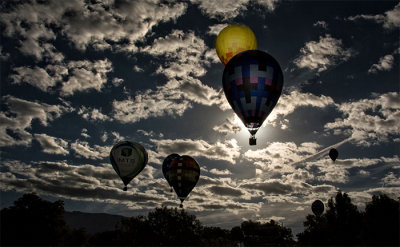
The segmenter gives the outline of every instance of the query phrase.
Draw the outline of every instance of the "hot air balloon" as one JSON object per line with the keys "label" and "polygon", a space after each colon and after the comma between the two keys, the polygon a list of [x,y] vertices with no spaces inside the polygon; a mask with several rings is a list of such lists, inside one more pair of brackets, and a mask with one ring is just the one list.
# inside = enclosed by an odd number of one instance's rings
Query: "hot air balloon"
{"label": "hot air balloon", "polygon": [[171,154],[164,159],[162,166],[162,171],[164,176],[171,188],[171,193],[172,191],[172,186],[170,182],[169,177],[167,174],[167,172],[172,161],[174,159],[180,156],[174,152],[173,154]]}
{"label": "hot air balloon", "polygon": [[200,175],[200,169],[198,164],[192,157],[185,155],[179,156],[174,158],[171,162],[168,168],[166,173],[170,183],[174,189],[177,195],[181,202],[180,207],[181,209],[183,206],[183,202],[195,186],[196,185]]}
{"label": "hot air balloon", "polygon": [[330,149],[329,153],[329,157],[335,162],[335,161],[337,158],[339,153],[338,152],[335,148],[331,148],[333,149]]}
{"label": "hot air balloon", "polygon": [[216,43],[216,51],[218,56],[223,64],[226,65],[232,57],[233,58],[237,54],[243,51],[250,50],[257,50],[257,41],[255,35],[251,29],[244,25],[229,25],[220,31],[219,35],[217,36]]}
{"label": "hot air balloon", "polygon": [[312,204],[312,208],[311,206],[313,212],[316,216],[320,216],[323,212],[324,210],[324,206],[323,202],[319,200],[315,200]]}
{"label": "hot air balloon", "polygon": [[283,74],[279,64],[272,56],[265,52],[257,50],[248,50],[240,53],[230,60],[226,66],[223,73],[223,87],[226,98],[234,111],[244,124],[251,134],[250,145],[256,145],[255,135],[258,130],[264,121],[276,105],[281,93],[283,85]]}
{"label": "hot air balloon", "polygon": [[110,153],[110,160],[113,167],[116,172],[123,182],[125,186],[122,190],[127,191],[127,186],[131,180],[139,174],[144,168],[148,161],[148,155],[146,151],[143,146],[137,143],[132,142],[128,141],[124,141],[115,145],[112,149]]}

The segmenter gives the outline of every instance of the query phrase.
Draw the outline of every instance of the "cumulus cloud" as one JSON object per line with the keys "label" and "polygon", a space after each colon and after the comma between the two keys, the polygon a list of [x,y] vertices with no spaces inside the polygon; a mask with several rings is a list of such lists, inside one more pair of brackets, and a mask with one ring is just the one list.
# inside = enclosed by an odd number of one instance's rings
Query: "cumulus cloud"
{"label": "cumulus cloud", "polygon": [[79,49],[84,50],[90,45],[96,49],[104,49],[111,48],[110,43],[120,43],[113,49],[128,51],[136,51],[135,42],[142,39],[151,29],[159,23],[171,20],[175,20],[185,12],[187,7],[187,3],[162,3],[162,1],[152,0],[144,1],[88,2],[78,0],[66,1],[55,1],[54,0],[43,3],[37,1],[17,3],[12,4],[12,8],[0,14],[0,20],[5,26],[5,30],[4,34],[9,37],[16,36],[21,37],[18,47],[22,53],[35,56],[39,60],[47,56],[48,57],[57,52],[48,45],[59,36],[65,36]]}
{"label": "cumulus cloud", "polygon": [[53,137],[46,134],[34,134],[34,137],[40,144],[44,153],[53,154],[68,155],[69,151],[67,150],[68,146],[68,142],[60,138]]}
{"label": "cumulus cloud", "polygon": [[57,83],[61,84],[60,94],[63,96],[70,96],[77,92],[87,91],[93,89],[100,91],[104,86],[107,81],[107,73],[112,72],[112,63],[107,59],[90,62],[89,60],[71,61],[66,64],[50,64],[43,68],[36,66],[32,68],[30,67],[17,67],[13,69],[15,73],[9,76],[15,84],[19,84],[25,82],[45,92],[51,92],[51,89],[56,86]]}
{"label": "cumulus cloud", "polygon": [[268,117],[266,123],[272,124],[274,126],[280,126],[283,130],[289,122],[288,118],[284,120],[279,120],[279,117],[284,117],[292,113],[300,107],[305,107],[309,106],[319,108],[323,108],[327,107],[331,105],[335,105],[334,101],[331,97],[323,95],[319,96],[309,93],[303,93],[295,90],[287,94],[282,94],[277,104],[271,113]]}
{"label": "cumulus cloud", "polygon": [[172,153],[184,154],[196,157],[196,156],[214,160],[224,160],[233,164],[237,162],[234,160],[240,156],[240,148],[237,143],[236,139],[227,140],[223,142],[218,142],[211,144],[203,140],[179,139],[173,140],[167,139],[163,139],[159,140],[151,139],[151,140],[156,146],[156,150],[159,156],[164,157]]}
{"label": "cumulus cloud", "polygon": [[337,119],[333,122],[328,123],[324,126],[327,131],[333,131],[335,134],[350,135],[353,141],[359,145],[368,146],[395,139],[396,135],[398,138],[400,131],[400,125],[398,124],[400,121],[400,98],[398,92],[391,92],[383,94],[373,94],[371,99],[362,99],[358,101],[344,103],[338,106],[339,111],[341,111],[344,117]]}
{"label": "cumulus cloud", "polygon": [[[48,161],[25,163],[17,161],[5,161],[3,164],[4,171],[0,172],[0,187],[2,191],[7,191],[12,190],[23,193],[26,192],[32,192],[75,200],[105,202],[117,204],[123,203],[126,206],[136,209],[145,207],[143,203],[167,199],[162,195],[154,195],[131,188],[126,193],[120,189],[122,183],[114,171],[110,164],[105,164],[95,165],[85,164],[77,166],[69,164],[65,162],[48,162]],[[141,183],[136,186],[143,188]],[[136,206],[132,201],[135,201]]]}
{"label": "cumulus cloud", "polygon": [[362,14],[362,15],[351,16],[347,18],[347,20],[352,21],[363,20],[367,20],[374,21],[374,22],[382,24],[385,29],[395,29],[400,27],[400,4],[397,4],[394,8],[394,9],[387,11],[383,14],[373,15],[366,15]]}
{"label": "cumulus cloud", "polygon": [[113,119],[106,115],[101,112],[103,110],[90,107],[82,106],[81,106],[77,113],[83,117],[81,118],[83,118],[90,121],[113,121],[111,120]]}
{"label": "cumulus cloud", "polygon": [[221,0],[220,1],[216,0],[191,0],[192,3],[197,4],[203,13],[213,18],[219,18],[217,19],[227,20],[232,19],[237,16],[241,14],[243,11],[247,10],[247,5],[251,3],[259,4],[264,7],[269,11],[273,11],[275,9],[276,5],[280,0],[258,0],[254,1],[244,0],[237,1]]}
{"label": "cumulus cloud", "polygon": [[71,148],[74,152],[77,157],[82,157],[87,159],[98,160],[102,160],[110,155],[109,154],[109,153],[112,147],[110,146],[104,146],[96,145],[90,146],[88,142],[84,141],[76,140],[75,142],[71,143]]}
{"label": "cumulus cloud", "polygon": [[26,146],[30,144],[32,140],[32,135],[28,131],[31,127],[32,121],[36,119],[44,126],[48,126],[51,121],[58,118],[65,113],[73,110],[72,108],[61,105],[49,105],[45,103],[33,102],[7,95],[2,98],[9,110],[0,113],[0,146],[5,146],[22,145]]}
{"label": "cumulus cloud", "polygon": [[368,71],[368,73],[376,74],[377,73],[380,71],[389,71],[393,68],[394,62],[394,57],[392,54],[388,54],[383,57],[380,58],[378,63],[377,64],[373,64]]}
{"label": "cumulus cloud", "polygon": [[354,53],[351,49],[347,49],[343,47],[342,41],[334,38],[329,35],[325,35],[324,37],[320,36],[319,42],[313,41],[307,42],[304,47],[300,51],[300,56],[295,59],[294,63],[297,67],[302,69],[304,68],[319,72],[322,72],[333,66],[337,65],[343,62],[348,60]]}
{"label": "cumulus cloud", "polygon": [[209,49],[199,37],[195,36],[193,32],[185,33],[179,30],[174,30],[167,36],[158,38],[150,45],[143,48],[142,52],[162,57],[167,61],[155,71],[164,75],[169,79],[165,85],[159,86],[155,89],[150,89],[137,93],[135,97],[120,101],[113,101],[113,117],[117,120],[123,122],[135,122],[152,117],[158,117],[168,115],[174,116],[176,115],[180,116],[189,108],[191,108],[193,103],[197,103],[205,105],[217,105],[223,110],[228,109],[226,100],[221,89],[217,90],[201,82],[197,77],[203,76],[206,72],[205,67],[211,62],[204,56]]}
{"label": "cumulus cloud", "polygon": [[324,29],[328,29],[328,24],[324,21],[318,21],[314,23],[313,26],[316,27],[320,27]]}
{"label": "cumulus cloud", "polygon": [[107,59],[91,62],[86,60],[80,61],[75,61],[69,62],[68,67],[70,71],[70,76],[68,80],[63,83],[61,90],[61,95],[65,96],[69,96],[74,94],[74,92],[86,91],[91,89],[95,89],[96,91],[100,92],[103,86],[107,82],[107,78],[106,74],[112,70],[112,63]]}

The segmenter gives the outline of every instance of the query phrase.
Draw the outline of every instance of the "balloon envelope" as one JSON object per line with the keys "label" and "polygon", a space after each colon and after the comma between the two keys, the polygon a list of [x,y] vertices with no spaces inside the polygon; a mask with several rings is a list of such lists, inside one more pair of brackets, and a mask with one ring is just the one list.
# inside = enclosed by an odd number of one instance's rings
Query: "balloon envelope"
{"label": "balloon envelope", "polygon": [[226,65],[232,57],[233,58],[237,54],[243,51],[250,50],[257,50],[257,41],[255,35],[251,29],[244,25],[230,25],[221,30],[216,40],[216,51],[218,56],[223,64]]}
{"label": "balloon envelope", "polygon": [[179,199],[183,202],[188,195],[196,185],[199,179],[200,173],[200,168],[198,164],[192,157],[186,155],[182,155],[184,156],[175,157],[171,162],[169,167],[167,171],[167,175],[169,178],[170,183],[173,187]]}
{"label": "balloon envelope", "polygon": [[264,121],[276,105],[281,93],[283,85],[283,74],[279,64],[270,54],[257,50],[248,50],[240,53],[230,60],[226,66],[223,73],[223,87],[226,98],[234,111],[248,129],[253,137]]}
{"label": "balloon envelope", "polygon": [[123,182],[125,186],[124,190],[126,190],[128,185],[130,181],[140,173],[144,168],[148,161],[148,155],[146,151],[143,146],[137,143],[132,142],[128,141],[124,141],[115,145],[112,149],[110,153],[110,160],[113,167],[116,172]]}
{"label": "balloon envelope", "polygon": [[320,216],[323,212],[324,210],[324,206],[323,202],[319,200],[315,200],[312,204],[312,208],[311,206],[313,212],[316,216]]}
{"label": "balloon envelope", "polygon": [[172,186],[170,182],[169,177],[167,173],[171,163],[175,158],[179,157],[179,155],[175,153],[171,154],[164,159],[162,166],[162,171],[165,178],[170,186]]}
{"label": "balloon envelope", "polygon": [[329,153],[329,156],[334,162],[337,158],[339,153],[338,152],[336,149],[332,148]]}

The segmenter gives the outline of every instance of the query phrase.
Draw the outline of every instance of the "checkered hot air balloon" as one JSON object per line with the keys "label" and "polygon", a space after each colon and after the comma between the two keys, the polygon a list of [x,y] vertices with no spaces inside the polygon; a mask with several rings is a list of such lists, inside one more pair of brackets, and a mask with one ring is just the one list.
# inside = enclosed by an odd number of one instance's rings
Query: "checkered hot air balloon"
{"label": "checkered hot air balloon", "polygon": [[229,61],[224,70],[223,75],[223,87],[226,98],[234,111],[244,124],[251,134],[250,145],[256,145],[255,134],[261,126],[264,121],[271,112],[277,103],[282,91],[283,83],[283,74],[279,64],[272,56],[265,52],[257,50],[248,50],[238,54]]}
{"label": "checkered hot air balloon", "polygon": [[166,172],[166,177],[168,177],[169,183],[174,189],[178,197],[181,201],[180,207],[183,208],[183,202],[196,185],[199,179],[200,175],[200,168],[198,164],[192,157],[185,155],[180,156],[178,155],[171,160]]}

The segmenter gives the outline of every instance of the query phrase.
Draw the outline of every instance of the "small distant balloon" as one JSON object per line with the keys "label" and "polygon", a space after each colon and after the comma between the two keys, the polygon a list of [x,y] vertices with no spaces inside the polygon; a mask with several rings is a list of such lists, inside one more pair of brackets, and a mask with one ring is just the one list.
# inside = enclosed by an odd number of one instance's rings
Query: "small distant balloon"
{"label": "small distant balloon", "polygon": [[247,128],[251,135],[249,142],[250,145],[256,145],[256,141],[255,134],[276,105],[281,94],[283,85],[283,74],[279,63],[269,54],[265,52],[257,50],[248,50],[238,54],[229,61],[224,70],[222,80],[224,93],[231,107]]}
{"label": "small distant balloon", "polygon": [[125,186],[122,190],[127,191],[127,186],[131,180],[139,174],[143,170],[146,165],[148,161],[148,155],[144,147],[140,144],[128,141],[124,141],[114,145],[110,153],[110,160],[113,167],[115,171],[121,179]]}
{"label": "small distant balloon", "polygon": [[252,30],[248,27],[244,25],[237,25],[233,24],[228,26],[221,30],[216,40],[216,51],[218,56],[223,64],[226,65],[232,57],[233,57],[237,54],[243,51],[250,50],[257,50],[257,42],[256,37]]}
{"label": "small distant balloon", "polygon": [[[200,175],[200,168],[198,164],[192,157],[185,155],[180,156],[172,155],[171,160],[168,167],[166,171],[166,178],[169,183],[174,189],[177,195],[181,202],[180,207],[181,209],[183,206],[183,202],[196,185],[199,179]],[[167,160],[169,156],[165,159]]]}
{"label": "small distant balloon", "polygon": [[324,205],[322,201],[320,200],[316,200],[312,203],[312,207],[311,207],[313,212],[316,216],[320,216],[324,211]]}
{"label": "small distant balloon", "polygon": [[330,149],[329,154],[329,156],[334,162],[337,158],[339,153],[338,152],[335,148],[331,148],[333,149]]}

